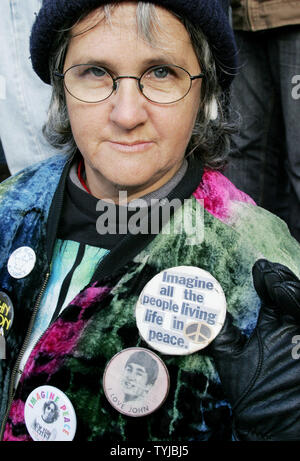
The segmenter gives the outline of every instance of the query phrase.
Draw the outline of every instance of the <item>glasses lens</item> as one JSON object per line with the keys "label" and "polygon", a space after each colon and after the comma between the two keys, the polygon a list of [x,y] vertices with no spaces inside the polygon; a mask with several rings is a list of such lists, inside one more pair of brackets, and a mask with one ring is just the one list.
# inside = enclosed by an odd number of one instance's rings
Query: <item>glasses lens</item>
{"label": "glasses lens", "polygon": [[106,70],[100,67],[88,65],[76,65],[67,70],[64,77],[65,85],[69,93],[76,98],[85,102],[98,102],[109,97],[113,90],[113,82],[112,77],[108,74]]}
{"label": "glasses lens", "polygon": [[191,87],[191,80],[187,71],[177,66],[168,65],[166,66],[156,66],[149,69],[144,73],[141,79],[141,86],[144,96],[153,102],[162,103],[168,103],[175,102],[183,98],[189,91]]}

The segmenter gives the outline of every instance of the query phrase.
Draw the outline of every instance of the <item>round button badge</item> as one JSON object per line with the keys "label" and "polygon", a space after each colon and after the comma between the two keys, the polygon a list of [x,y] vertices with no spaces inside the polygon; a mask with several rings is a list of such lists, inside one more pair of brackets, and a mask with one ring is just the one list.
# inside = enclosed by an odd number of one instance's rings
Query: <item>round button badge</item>
{"label": "round button badge", "polygon": [[141,336],[150,347],[164,354],[177,355],[191,354],[204,348],[218,335],[224,323],[226,314],[226,299],[220,284],[208,271],[192,266],[180,266],[167,269],[158,274],[147,283],[140,295],[137,303],[135,312],[137,325]]}
{"label": "round button badge", "polygon": [[135,347],[122,350],[110,360],[105,369],[103,379],[103,386],[106,397],[112,406],[121,413],[131,417],[139,417],[147,415],[158,409],[166,399],[169,389],[169,373],[163,361],[154,353],[147,349]]}
{"label": "round button badge", "polygon": [[45,385],[37,388],[31,392],[26,401],[24,410],[25,422],[28,432],[34,441],[72,441],[76,432],[77,421],[75,412],[72,404],[66,395],[58,389],[52,386]]}
{"label": "round button badge", "polygon": [[10,275],[14,278],[18,279],[26,277],[33,269],[35,265],[36,261],[36,255],[33,249],[26,246],[24,246],[17,249],[10,255],[7,266],[8,271]]}

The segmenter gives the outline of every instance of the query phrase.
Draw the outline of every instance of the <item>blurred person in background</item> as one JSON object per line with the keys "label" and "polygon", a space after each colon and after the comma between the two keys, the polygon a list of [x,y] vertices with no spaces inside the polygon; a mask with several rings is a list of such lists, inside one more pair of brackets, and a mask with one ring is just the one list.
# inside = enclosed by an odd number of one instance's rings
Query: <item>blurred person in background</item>
{"label": "blurred person in background", "polygon": [[225,174],[234,184],[253,198],[257,204],[276,214],[286,221],[293,236],[300,242],[300,104],[293,91],[296,81],[296,77],[300,75],[300,2],[291,0],[231,0],[232,22],[238,49],[239,69],[232,87],[232,106],[236,114],[232,114],[235,120],[240,116],[239,132],[234,135],[228,165]]}
{"label": "blurred person in background", "polygon": [[2,180],[10,174],[14,174],[26,167],[43,160],[58,152],[47,143],[42,133],[42,127],[46,120],[51,93],[48,87],[40,81],[32,69],[29,50],[29,42],[31,27],[42,4],[42,0],[0,0],[0,53],[1,57],[0,64],[0,137],[2,142],[7,168],[4,161]]}

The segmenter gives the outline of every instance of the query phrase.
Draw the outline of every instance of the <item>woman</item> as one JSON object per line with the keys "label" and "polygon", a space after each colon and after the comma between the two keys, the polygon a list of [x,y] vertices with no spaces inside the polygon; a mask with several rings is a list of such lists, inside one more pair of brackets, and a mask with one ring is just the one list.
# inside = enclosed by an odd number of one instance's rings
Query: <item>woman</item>
{"label": "woman", "polygon": [[[6,360],[3,364],[2,431],[4,440],[37,440],[29,425],[46,392],[63,402],[60,423],[56,429],[62,440],[207,440],[211,439],[232,440],[231,407],[224,394],[214,362],[205,351],[188,353],[187,329],[180,331],[187,315],[199,318],[199,309],[187,303],[180,319],[174,288],[169,283],[166,298],[153,297],[154,292],[147,293],[150,305],[139,324],[134,312],[140,294],[157,275],[170,268],[189,271],[191,267],[205,269],[205,289],[213,287],[208,271],[220,283],[226,297],[228,310],[241,330],[249,334],[254,328],[260,301],[252,285],[251,269],[257,259],[265,257],[287,265],[299,275],[300,250],[280,220],[256,207],[252,200],[229,183],[218,171],[225,161],[229,128],[225,122],[227,92],[234,72],[236,49],[226,17],[217,1],[159,2],[155,5],[142,2],[124,2],[109,4],[94,0],[67,1],[45,0],[32,31],[31,52],[34,69],[45,82],[53,84],[53,96],[45,132],[52,145],[64,147],[69,152],[23,172],[2,185],[2,228],[3,234],[1,284],[14,309],[14,322],[6,338]],[[131,347],[155,350],[161,367],[159,401],[147,415],[125,415],[116,409],[122,402],[109,403],[106,396],[110,391],[103,378],[111,359]],[[209,325],[196,321],[200,329],[195,345],[217,333]],[[206,298],[197,291],[184,291],[185,300],[194,295],[201,304]],[[155,325],[154,338],[144,338],[146,323]],[[172,336],[166,332],[167,309],[174,325]],[[164,353],[167,341],[173,353]],[[38,434],[47,434],[47,427],[41,427]],[[167,287],[158,285],[160,295]],[[197,274],[193,279],[196,285],[200,280]],[[210,320],[218,314],[210,312]],[[169,205],[177,199],[175,208]],[[177,281],[186,280],[181,274]]]}

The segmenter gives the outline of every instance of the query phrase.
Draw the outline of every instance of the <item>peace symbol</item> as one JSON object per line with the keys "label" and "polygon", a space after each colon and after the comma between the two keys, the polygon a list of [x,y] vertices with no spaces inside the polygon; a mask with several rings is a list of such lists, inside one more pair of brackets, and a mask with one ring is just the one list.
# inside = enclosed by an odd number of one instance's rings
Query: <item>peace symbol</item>
{"label": "peace symbol", "polygon": [[212,332],[210,328],[205,324],[201,322],[197,322],[186,325],[184,332],[185,336],[191,341],[195,343],[200,343],[207,342],[211,336]]}

